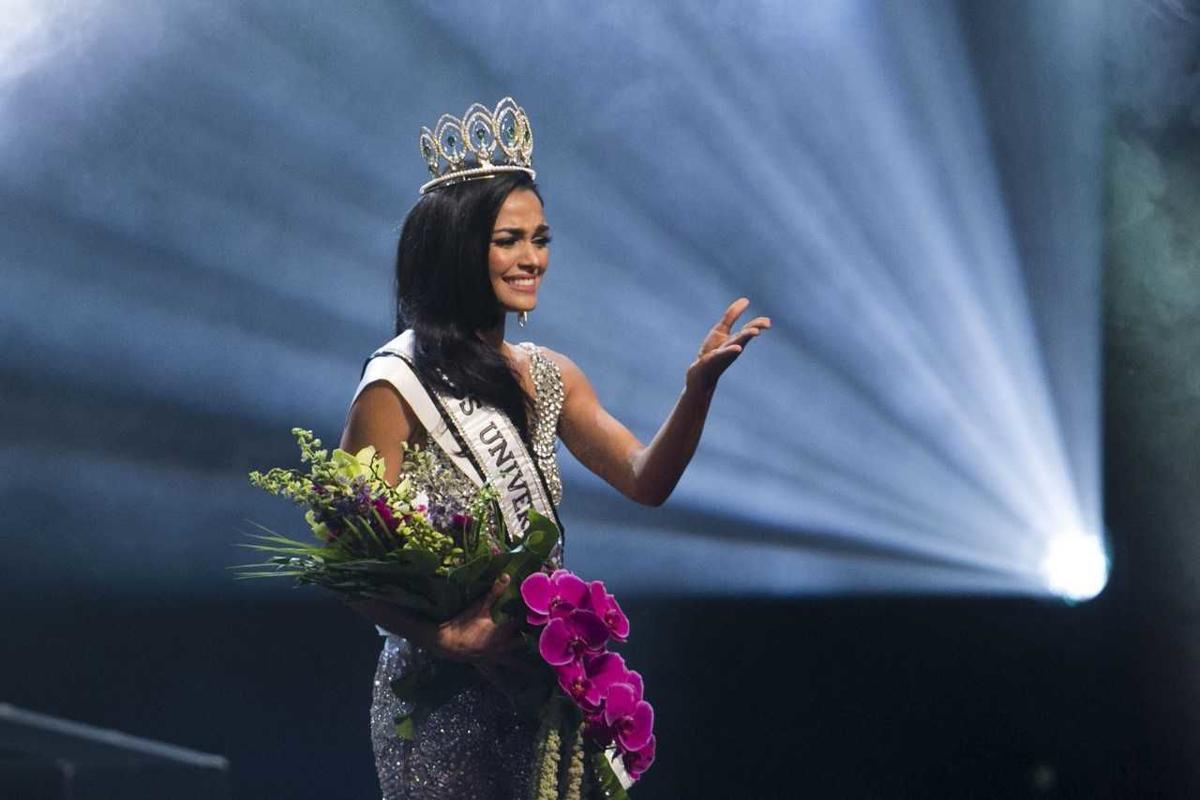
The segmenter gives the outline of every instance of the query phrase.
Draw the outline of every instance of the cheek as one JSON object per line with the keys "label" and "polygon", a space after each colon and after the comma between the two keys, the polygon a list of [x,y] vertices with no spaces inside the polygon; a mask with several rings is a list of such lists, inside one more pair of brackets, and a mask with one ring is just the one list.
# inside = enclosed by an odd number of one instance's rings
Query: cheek
{"label": "cheek", "polygon": [[510,267],[509,259],[504,251],[498,248],[493,247],[489,249],[488,261],[490,277],[495,280],[508,271]]}

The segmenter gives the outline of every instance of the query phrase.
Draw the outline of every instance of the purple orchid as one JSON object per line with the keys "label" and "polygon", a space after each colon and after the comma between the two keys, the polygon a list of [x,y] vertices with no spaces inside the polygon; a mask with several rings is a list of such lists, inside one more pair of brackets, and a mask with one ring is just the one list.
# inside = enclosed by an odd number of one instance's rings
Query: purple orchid
{"label": "purple orchid", "polygon": [[644,698],[644,684],[641,674],[628,669],[622,656],[606,649],[609,640],[626,641],[630,628],[629,621],[613,595],[609,594],[603,581],[585,582],[568,570],[560,569],[552,573],[534,572],[522,582],[520,589],[526,608],[526,619],[530,625],[543,626],[538,642],[539,653],[554,669],[561,690],[583,712],[587,737],[605,747],[615,743],[621,752],[626,771],[635,781],[650,767],[655,757],[656,741],[653,734],[654,709]]}
{"label": "purple orchid", "polygon": [[608,638],[608,632],[602,620],[590,610],[574,608],[564,615],[551,617],[539,637],[539,651],[544,660],[553,666],[564,666],[588,653],[597,653],[602,650]]}
{"label": "purple orchid", "polygon": [[630,628],[628,619],[620,607],[615,597],[607,592],[605,585],[602,581],[596,580],[589,584],[589,593],[592,610],[602,618],[612,638],[624,642],[628,636]]}
{"label": "purple orchid", "polygon": [[616,653],[604,652],[597,655],[586,655],[581,659],[574,660],[565,665],[557,667],[555,671],[560,685],[565,693],[573,699],[578,706],[586,712],[594,712],[599,710],[610,686],[619,682],[628,682],[630,675],[621,656]]}
{"label": "purple orchid", "polygon": [[602,695],[592,679],[587,673],[585,666],[581,660],[573,660],[567,664],[554,668],[560,686],[564,692],[572,699],[579,708],[586,712],[597,712],[601,707]]}
{"label": "purple orchid", "polygon": [[651,735],[646,745],[638,750],[624,752],[622,761],[626,771],[632,779],[637,780],[651,765],[655,759],[656,741],[655,735]]}
{"label": "purple orchid", "polygon": [[527,620],[531,625],[542,625],[547,623],[551,617],[560,617],[577,608],[586,608],[589,597],[588,586],[578,577],[566,570],[561,569],[548,576],[543,572],[534,572],[521,583],[521,595],[528,609]]}
{"label": "purple orchid", "polygon": [[644,685],[642,677],[637,671],[628,670],[626,674],[626,679],[624,682],[630,685],[634,688],[636,700],[644,700]]}
{"label": "purple orchid", "polygon": [[613,729],[617,742],[625,752],[640,750],[647,745],[652,734],[653,720],[653,710],[648,702],[637,699],[635,687],[629,684],[617,683],[610,687],[605,701],[604,722]]}

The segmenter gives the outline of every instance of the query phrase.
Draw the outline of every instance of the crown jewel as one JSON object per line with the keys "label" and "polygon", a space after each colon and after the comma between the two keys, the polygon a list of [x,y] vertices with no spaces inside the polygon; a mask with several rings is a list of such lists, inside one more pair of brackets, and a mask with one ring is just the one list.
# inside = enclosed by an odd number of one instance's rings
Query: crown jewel
{"label": "crown jewel", "polygon": [[524,171],[534,178],[536,174],[532,167],[533,138],[529,120],[524,110],[510,97],[504,97],[492,112],[480,103],[473,103],[461,119],[448,114],[442,115],[433,130],[423,126],[419,139],[420,152],[434,178],[420,187],[420,195],[442,185],[489,177],[505,172]]}

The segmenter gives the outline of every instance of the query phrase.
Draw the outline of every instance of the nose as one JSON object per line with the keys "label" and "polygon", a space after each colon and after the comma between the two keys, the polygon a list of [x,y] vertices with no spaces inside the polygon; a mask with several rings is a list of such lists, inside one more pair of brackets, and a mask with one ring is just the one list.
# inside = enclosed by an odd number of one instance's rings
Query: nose
{"label": "nose", "polygon": [[526,241],[523,246],[519,262],[519,266],[523,269],[540,272],[546,270],[546,250],[537,247],[530,241]]}

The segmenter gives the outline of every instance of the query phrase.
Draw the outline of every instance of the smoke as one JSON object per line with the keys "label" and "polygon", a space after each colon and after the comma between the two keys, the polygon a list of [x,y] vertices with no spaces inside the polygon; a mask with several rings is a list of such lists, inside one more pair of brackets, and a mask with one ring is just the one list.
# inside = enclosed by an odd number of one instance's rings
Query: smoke
{"label": "smoke", "polygon": [[1133,127],[1145,133],[1157,133],[1175,125],[1200,130],[1200,0],[1127,0],[1110,4],[1109,46],[1112,101],[1124,125]]}
{"label": "smoke", "polygon": [[1200,376],[1194,355],[1200,351],[1200,232],[1194,224],[1200,217],[1200,3],[1195,0],[1114,3],[1110,31],[1110,82],[1114,119],[1109,159],[1108,278],[1107,295],[1110,327],[1143,370],[1162,370],[1165,378],[1156,396],[1172,410],[1162,418],[1166,426],[1195,430],[1200,411],[1190,402],[1200,398]]}
{"label": "smoke", "polygon": [[[1200,744],[1200,687],[1193,678],[1200,665],[1200,597],[1197,592],[1200,545],[1195,534],[1200,500],[1200,365],[1200,232],[1195,223],[1200,217],[1200,3],[1178,0],[1113,4],[1109,41],[1113,123],[1109,142],[1106,283],[1107,384],[1110,520],[1125,542],[1127,571],[1137,582],[1141,603],[1153,606],[1155,618],[1164,621],[1139,633],[1140,670],[1152,714],[1182,754]],[[1179,769],[1193,784],[1192,797],[1200,780],[1191,764]]]}

